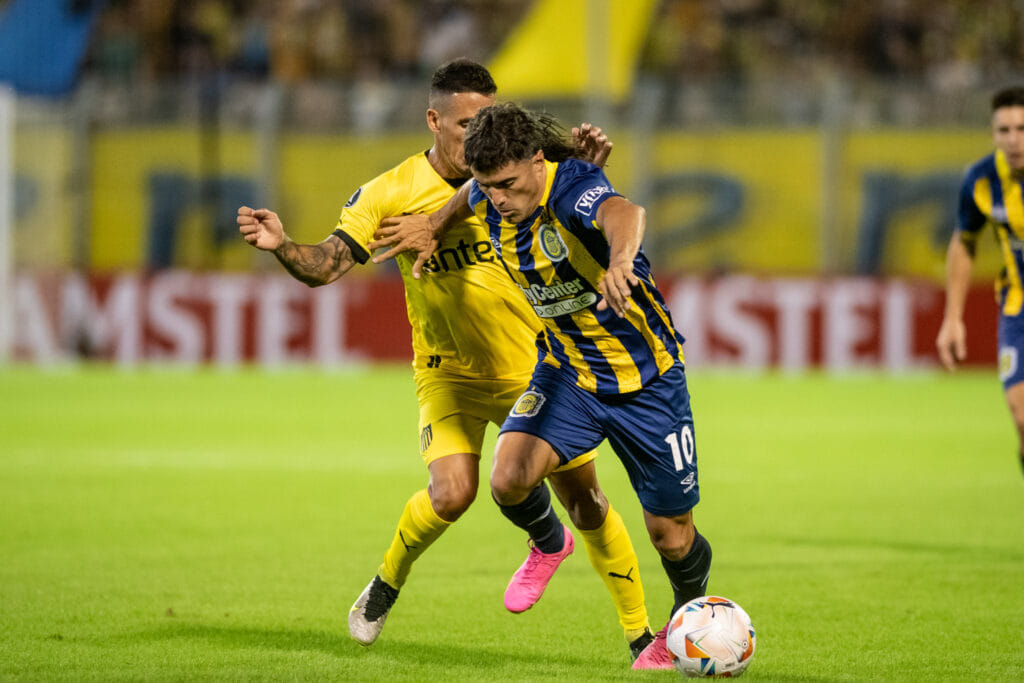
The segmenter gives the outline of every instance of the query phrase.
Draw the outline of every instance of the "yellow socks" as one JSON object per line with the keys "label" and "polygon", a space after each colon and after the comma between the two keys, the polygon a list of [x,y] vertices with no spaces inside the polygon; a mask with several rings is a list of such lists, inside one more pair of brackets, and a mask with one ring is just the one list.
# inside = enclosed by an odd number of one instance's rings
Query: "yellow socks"
{"label": "yellow socks", "polygon": [[399,521],[394,538],[378,570],[381,580],[399,590],[405,583],[412,565],[415,561],[451,524],[439,517],[433,509],[426,488],[414,494],[407,502]]}
{"label": "yellow socks", "polygon": [[[610,506],[604,523],[596,530],[579,530],[592,565],[602,578],[612,598],[627,640],[633,642],[649,625],[636,553],[621,516]],[[452,524],[439,517],[433,509],[427,492],[424,488],[411,496],[402,513],[392,542],[378,570],[381,580],[398,590],[404,585],[414,561]]]}
{"label": "yellow socks", "polygon": [[637,557],[629,535],[620,515],[610,505],[605,521],[600,527],[594,530],[579,530],[592,565],[602,578],[615,604],[627,641],[635,640],[649,625]]}

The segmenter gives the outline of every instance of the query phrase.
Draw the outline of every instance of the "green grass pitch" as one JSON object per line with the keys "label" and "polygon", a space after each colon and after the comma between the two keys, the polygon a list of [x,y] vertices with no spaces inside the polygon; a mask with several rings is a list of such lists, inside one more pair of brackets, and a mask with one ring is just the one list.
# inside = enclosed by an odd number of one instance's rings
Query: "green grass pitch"
{"label": "green grass pitch", "polygon": [[[484,484],[475,505],[417,564],[378,643],[365,649],[347,637],[346,610],[376,570],[404,501],[427,480],[417,453],[416,410],[410,369],[406,366],[347,370],[291,369],[274,372],[0,368],[0,680],[36,680],[672,680],[672,672],[632,672],[613,607],[581,548],[561,567],[538,606],[519,616],[504,612],[501,596],[508,578],[526,555],[525,539],[496,510]],[[743,604],[757,628],[758,646],[747,680],[1024,680],[1024,481],[1015,458],[1016,440],[994,373],[832,376],[691,372],[702,494],[695,519],[715,550],[709,590]],[[652,623],[660,627],[670,609],[668,584],[644,530],[637,502],[614,455],[605,447],[598,465],[606,492],[626,520],[638,551]],[[484,448],[483,481],[489,468],[493,429]]]}

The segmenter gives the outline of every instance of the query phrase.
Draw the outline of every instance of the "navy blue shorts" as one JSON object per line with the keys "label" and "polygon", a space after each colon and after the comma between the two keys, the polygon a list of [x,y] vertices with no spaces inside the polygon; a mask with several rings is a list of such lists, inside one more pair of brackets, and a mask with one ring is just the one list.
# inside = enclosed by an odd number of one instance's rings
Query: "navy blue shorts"
{"label": "navy blue shorts", "polygon": [[502,425],[501,432],[514,431],[532,434],[551,444],[564,466],[577,456],[595,448],[606,438],[625,467],[632,485],[644,509],[658,516],[673,516],[685,513],[697,505],[699,494],[694,427],[684,369],[678,364],[637,392],[619,396],[598,396],[580,388],[559,369],[544,363],[537,363],[528,391],[523,393]]}
{"label": "navy blue shorts", "polygon": [[1024,381],[1024,370],[1021,366],[1021,360],[1024,355],[1024,316],[1012,316],[1000,315],[998,323],[998,360],[999,376],[1005,390],[1016,384]]}

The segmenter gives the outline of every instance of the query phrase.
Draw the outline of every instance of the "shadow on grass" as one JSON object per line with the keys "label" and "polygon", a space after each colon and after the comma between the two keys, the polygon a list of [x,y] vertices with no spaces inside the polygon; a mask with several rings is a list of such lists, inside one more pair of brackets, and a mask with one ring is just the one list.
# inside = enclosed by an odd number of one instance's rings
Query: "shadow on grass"
{"label": "shadow on grass", "polygon": [[[399,637],[383,638],[371,647],[364,647],[352,640],[344,632],[206,624],[176,620],[139,635],[144,638],[162,641],[180,639],[196,641],[215,647],[250,650],[256,648],[289,652],[304,652],[317,651],[341,660],[358,661],[362,667],[373,661],[391,666],[480,667],[483,662],[492,662],[495,668],[518,667],[541,670],[559,670],[568,667],[592,667],[593,659],[556,650],[546,654],[510,644],[504,648],[473,641],[460,642],[444,639],[443,634],[431,640],[419,640]],[[409,652],[415,652],[415,658],[410,661]]]}

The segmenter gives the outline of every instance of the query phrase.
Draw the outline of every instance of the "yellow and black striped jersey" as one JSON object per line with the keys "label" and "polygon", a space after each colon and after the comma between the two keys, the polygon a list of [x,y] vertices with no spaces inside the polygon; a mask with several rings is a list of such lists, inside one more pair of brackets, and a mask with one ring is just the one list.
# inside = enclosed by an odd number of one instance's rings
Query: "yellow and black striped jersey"
{"label": "yellow and black striped jersey", "polygon": [[592,164],[572,159],[561,163],[545,162],[546,182],[540,205],[531,217],[516,226],[504,221],[474,181],[470,195],[470,204],[489,229],[491,241],[517,286],[544,324],[544,336],[539,342],[542,361],[572,373],[578,386],[596,394],[619,394],[635,391],[683,359],[682,338],[674,328],[667,307],[652,278],[649,262],[641,249],[634,261],[634,272],[641,282],[631,295],[631,307],[623,319],[609,309],[598,311],[599,293],[598,284],[609,264],[609,245],[601,228],[595,222],[598,207],[608,198],[617,195],[603,172]]}
{"label": "yellow and black striped jersey", "polygon": [[[541,325],[500,264],[483,224],[474,217],[449,229],[418,280],[410,275],[414,257],[409,251],[396,259],[404,281],[408,317],[412,328],[413,363],[418,375],[429,370],[432,374],[477,379],[528,377],[537,359],[536,340]],[[429,163],[426,153],[417,154],[361,186],[342,208],[335,234],[347,243],[357,261],[364,264],[369,258],[367,247],[382,218],[411,214],[428,214],[442,207],[454,194],[461,181],[443,179]]]}
{"label": "yellow and black striped jersey", "polygon": [[978,236],[985,225],[992,223],[1003,254],[1004,266],[996,282],[996,290],[1004,315],[1018,316],[1024,306],[1024,289],[1022,285],[1022,272],[1024,268],[1024,205],[1021,181],[1012,177],[1010,166],[1002,152],[998,151],[980,160],[969,168],[962,183],[959,198],[957,229],[962,240],[973,250]]}

